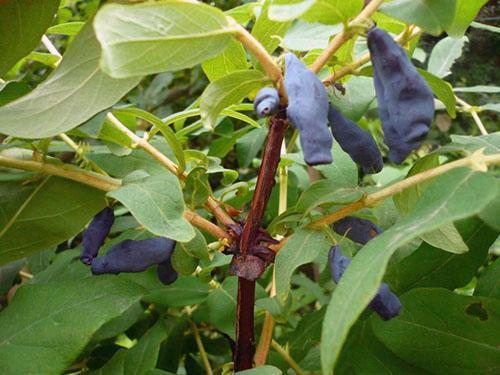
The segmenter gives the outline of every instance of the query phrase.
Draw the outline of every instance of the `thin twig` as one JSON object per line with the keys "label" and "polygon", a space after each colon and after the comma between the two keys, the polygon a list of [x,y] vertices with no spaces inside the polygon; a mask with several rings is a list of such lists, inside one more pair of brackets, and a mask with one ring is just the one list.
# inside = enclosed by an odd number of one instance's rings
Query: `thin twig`
{"label": "thin twig", "polygon": [[[343,77],[351,73],[370,61],[370,53],[366,53],[355,61],[348,65],[344,66],[323,80],[323,82],[326,86],[331,85],[338,80]],[[402,45],[406,44],[409,41],[420,35],[422,31],[420,28],[413,26],[398,35],[395,39],[396,42]]]}
{"label": "thin twig", "polygon": [[326,64],[331,57],[351,36],[351,31],[349,30],[351,26],[365,22],[369,18],[376,12],[379,7],[383,4],[384,0],[372,0],[358,15],[354,20],[350,22],[348,27],[335,36],[327,47],[318,57],[310,67],[311,70],[316,73],[320,71],[322,67]]}
{"label": "thin twig", "polygon": [[310,223],[307,227],[314,228],[320,228],[324,226],[329,225],[343,218],[364,207],[371,207],[386,198],[401,192],[406,189],[434,178],[456,168],[463,167],[467,167],[475,170],[486,171],[488,165],[500,164],[500,154],[484,155],[482,149],[466,157],[414,175],[374,193],[368,195],[359,200],[352,203],[335,212],[324,216]]}
{"label": "thin twig", "polygon": [[90,171],[86,171],[74,166],[66,164],[54,164],[47,162],[43,162],[13,158],[0,155],[0,166],[16,169],[37,172],[45,174],[57,176],[72,180],[108,192],[116,189],[121,186],[121,181],[113,178]]}
{"label": "thin twig", "polygon": [[285,349],[274,340],[271,341],[271,346],[287,363],[296,373],[298,375],[305,375],[306,373],[304,370],[303,371],[294,359],[293,359]]}
{"label": "thin twig", "polygon": [[199,334],[198,328],[194,322],[190,320],[189,322],[199,351],[200,356],[202,360],[207,375],[212,375],[213,373],[212,369],[205,350],[203,343]]}
{"label": "thin twig", "polygon": [[[112,113],[108,113],[107,118],[115,128],[127,136],[131,141],[133,147],[138,147],[144,150],[180,179],[183,180],[187,177],[186,173],[179,170],[178,166],[145,139],[137,135],[120,122]],[[234,222],[228,214],[223,209],[215,198],[210,196],[207,200],[206,206],[220,222],[227,226],[229,224],[234,224]]]}
{"label": "thin twig", "polygon": [[162,153],[148,142],[147,140],[143,138],[138,136],[124,125],[110,112],[107,113],[107,118],[115,128],[124,134],[130,139],[132,143],[132,147],[139,147],[145,151],[161,163],[165,167],[170,171],[181,179],[185,178],[184,174],[180,172],[178,166]]}
{"label": "thin twig", "polygon": [[473,107],[462,99],[457,96],[455,96],[456,101],[460,104],[465,111],[469,111],[473,119],[482,135],[488,135],[488,133],[478,114],[473,108]]}
{"label": "thin twig", "polygon": [[64,133],[62,133],[57,136],[64,142],[72,148],[78,156],[84,160],[93,170],[99,173],[104,175],[109,176],[106,172],[95,163],[87,158],[81,147],[68,136]]}
{"label": "thin twig", "polygon": [[257,59],[268,76],[277,86],[279,91],[282,105],[286,105],[287,101],[287,97],[283,82],[283,78],[280,67],[276,63],[273,58],[262,45],[259,41],[258,41],[243,27],[230,17],[227,18],[232,25],[237,30],[236,37]]}
{"label": "thin twig", "polygon": [[[115,190],[121,187],[121,181],[117,179],[81,169],[72,165],[66,164],[53,164],[51,163],[13,158],[0,155],[0,166],[9,168],[36,172],[60,177],[72,180],[98,189],[107,192]],[[188,210],[184,210],[184,217],[193,225],[198,228],[211,234],[216,237],[231,240],[230,236],[222,229],[194,212]]]}

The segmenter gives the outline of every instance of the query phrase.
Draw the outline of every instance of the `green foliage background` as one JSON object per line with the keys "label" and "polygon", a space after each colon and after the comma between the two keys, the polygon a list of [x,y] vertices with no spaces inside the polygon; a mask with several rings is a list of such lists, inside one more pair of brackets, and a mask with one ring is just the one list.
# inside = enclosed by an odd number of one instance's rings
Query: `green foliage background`
{"label": "green foliage background", "polygon": [[[196,3],[187,19],[168,11],[163,15],[186,31],[185,41],[156,43],[150,33],[162,33],[169,23],[157,15],[162,2],[109,1],[89,0],[44,1],[35,10],[29,1],[9,1],[0,6],[0,50],[8,52],[0,63],[0,343],[0,373],[203,374],[206,370],[198,335],[214,373],[230,373],[234,341],[237,279],[227,271],[231,257],[218,252],[223,244],[211,234],[196,229],[182,216],[186,208],[215,222],[204,206],[210,194],[247,215],[261,161],[261,149],[268,131],[266,120],[255,118],[251,102],[258,88],[271,84],[259,61],[236,40],[223,13]],[[281,172],[287,169],[286,211],[279,214],[280,183],[275,184],[263,223],[272,235],[290,237],[275,260],[277,297],[269,297],[272,266],[257,283],[255,316],[257,340],[267,311],[276,321],[274,341],[286,349],[287,356],[271,348],[266,366],[249,371],[257,374],[306,373],[365,374],[486,374],[498,371],[500,322],[499,201],[498,168],[458,168],[396,194],[377,205],[355,213],[381,225],[385,232],[362,247],[330,230],[305,229],[307,223],[398,181],[483,150],[490,158],[500,154],[498,64],[498,1],[448,1],[445,6],[434,1],[395,0],[385,3],[373,17],[379,26],[396,35],[412,22],[427,32],[408,43],[414,62],[439,99],[437,115],[427,141],[400,166],[386,164],[382,173],[363,177],[354,162],[335,144],[333,165],[317,167],[322,178],[311,184],[298,142],[292,143],[292,131],[286,135],[289,148],[280,163]],[[358,14],[364,2],[288,0],[254,1],[208,1],[247,28],[274,58],[288,49],[298,53],[310,65],[341,25]],[[178,240],[173,262],[181,277],[168,287],[157,281],[155,266],[142,273],[95,276],[79,260],[82,231],[94,215],[108,203],[113,203],[117,219],[101,253],[120,241],[162,235]],[[341,79],[347,94],[328,88],[330,99],[347,116],[372,133],[385,157],[387,152],[378,118],[370,68]],[[11,169],[1,157],[43,163],[103,177],[114,188],[102,189],[25,168]],[[404,307],[402,315],[386,323],[366,308],[382,278],[401,299]],[[148,142],[187,173],[185,181],[180,181],[114,125],[106,115],[109,111],[134,134],[148,134]],[[367,49],[362,34],[344,45],[319,74],[321,79],[356,60]],[[338,286],[332,282],[327,265],[327,250],[338,241],[344,253],[355,259]],[[39,40],[45,34],[63,56],[62,63]],[[469,111],[477,112],[489,135],[481,135]],[[192,42],[197,31],[209,34],[204,43]],[[24,19],[14,17],[13,4],[22,8]],[[117,29],[128,42],[116,47]],[[60,136],[61,132],[75,142],[76,149]],[[455,94],[473,107],[457,104]],[[183,52],[178,56],[171,52],[179,44]],[[178,0],[165,3],[177,10]],[[300,14],[304,3],[315,3]],[[17,27],[30,30],[21,37]],[[300,369],[291,370],[290,357]]]}

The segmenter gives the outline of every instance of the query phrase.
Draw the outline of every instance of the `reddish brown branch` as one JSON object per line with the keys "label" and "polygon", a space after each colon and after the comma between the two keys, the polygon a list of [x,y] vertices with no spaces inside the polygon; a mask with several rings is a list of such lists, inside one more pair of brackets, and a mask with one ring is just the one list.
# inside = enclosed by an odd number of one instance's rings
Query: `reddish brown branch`
{"label": "reddish brown branch", "polygon": [[[283,111],[270,119],[270,128],[263,153],[263,158],[249,214],[243,229],[240,244],[240,253],[243,257],[247,255],[250,248],[256,245],[257,236],[272,189],[275,183],[275,177],[280,157],[280,150],[287,126],[287,122]],[[255,282],[239,278],[238,283],[237,316],[236,335],[237,339],[234,357],[234,370],[239,371],[252,368],[255,345],[254,334],[254,322]]]}

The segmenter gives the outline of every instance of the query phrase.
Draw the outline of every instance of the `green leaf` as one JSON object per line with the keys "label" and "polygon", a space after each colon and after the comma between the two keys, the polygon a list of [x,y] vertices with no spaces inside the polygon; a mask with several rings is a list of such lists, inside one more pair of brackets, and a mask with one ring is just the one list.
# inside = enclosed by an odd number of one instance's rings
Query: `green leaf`
{"label": "green leaf", "polygon": [[[401,192],[394,195],[393,200],[398,211],[405,214],[412,210],[424,191],[431,183],[431,181],[420,183],[406,189]],[[410,177],[417,174],[439,166],[439,155],[435,154],[431,154],[419,159],[415,163],[405,177]]]}
{"label": "green leaf", "polygon": [[84,22],[67,22],[65,23],[64,23],[52,26],[47,29],[47,34],[65,35],[70,36],[74,36],[78,34],[84,25]]}
{"label": "green leaf", "polygon": [[[386,267],[393,253],[400,247],[408,243],[418,236],[444,224],[471,216],[481,211],[496,194],[496,186],[494,178],[488,174],[475,172],[463,168],[459,168],[448,172],[437,179],[426,189],[415,207],[411,212],[392,227],[373,239],[356,255],[337,286],[328,307],[323,326],[321,348],[323,373],[327,374],[331,373],[350,328],[376,293],[383,276]],[[481,194],[476,193],[481,190]]]}
{"label": "green leaf", "polygon": [[35,61],[50,67],[53,69],[56,68],[57,64],[59,61],[59,57],[51,54],[49,53],[44,53],[33,51],[25,58],[29,60]]}
{"label": "green leaf", "polygon": [[468,246],[464,242],[462,238],[453,223],[447,223],[429,232],[425,233],[420,236],[423,240],[433,246],[452,253],[458,254],[462,254],[468,251]]}
{"label": "green leaf", "polygon": [[483,297],[474,297],[459,295],[445,289],[415,289],[404,295],[401,300],[404,307],[401,315],[387,322],[373,317],[372,323],[376,336],[393,352],[406,361],[434,373],[473,374],[496,373],[500,359],[500,351],[498,347],[498,333],[500,329],[500,321],[497,317],[500,312],[500,301]]}
{"label": "green leaf", "polygon": [[209,289],[208,285],[201,282],[197,277],[191,276],[181,276],[172,284],[156,290],[142,298],[145,302],[158,304],[166,306],[179,307],[201,303],[209,296]]}
{"label": "green leaf", "polygon": [[173,269],[181,275],[188,276],[192,274],[196,269],[199,263],[199,259],[196,258],[187,253],[180,245],[180,241],[176,246],[176,247],[171,257],[171,262]]}
{"label": "green leaf", "polygon": [[[209,318],[209,322],[219,330],[225,333],[233,339],[235,339],[235,325],[237,298],[238,281],[237,277],[227,277],[218,288],[212,290],[208,298],[207,302]],[[256,290],[255,295],[257,299],[268,297],[263,288],[256,284]]]}
{"label": "green leaf", "polygon": [[223,77],[209,84],[204,91],[201,97],[200,107],[202,120],[205,126],[210,129],[215,128],[217,118],[222,110],[233,104],[239,103],[243,99],[251,92],[265,85],[268,81],[265,75],[261,72],[257,70],[246,70],[242,71],[237,71]]}
{"label": "green leaf", "polygon": [[236,374],[245,375],[281,375],[282,371],[278,368],[273,366],[266,365],[264,366],[260,366],[257,368],[241,371],[236,372]]}
{"label": "green leaf", "polygon": [[500,259],[497,258],[494,262],[487,267],[479,277],[477,283],[474,293],[474,295],[480,296],[489,297],[500,299]]}
{"label": "green leaf", "polygon": [[107,322],[99,328],[99,330],[93,335],[92,340],[93,343],[98,343],[101,341],[113,338],[129,329],[131,326],[144,317],[145,312],[140,302],[137,302],[119,316]]}
{"label": "green leaf", "polygon": [[224,280],[220,287],[212,291],[209,296],[207,302],[209,310],[209,315],[210,323],[214,325],[219,330],[227,334],[234,339],[235,335],[234,331],[236,311],[237,281],[237,277],[229,277]]}
{"label": "green leaf", "polygon": [[0,94],[0,107],[24,95],[29,93],[31,90],[30,86],[23,82],[10,81],[1,89]]}
{"label": "green leaf", "polygon": [[102,276],[70,281],[35,285],[27,284],[18,290],[11,304],[0,316],[0,372],[4,374],[52,374],[61,373],[76,360],[95,332],[106,322],[120,315],[139,300],[144,291],[139,285],[113,276]]}
{"label": "green leaf", "polygon": [[8,182],[0,184],[0,264],[23,258],[37,251],[46,249],[72,237],[79,233],[91,218],[105,206],[104,192],[66,179],[51,177],[43,180],[36,184],[23,185],[18,182]]}
{"label": "green leaf", "polygon": [[[260,14],[253,27],[251,33],[262,45],[266,49],[268,53],[272,54],[280,44],[280,42],[289,28],[292,24],[292,22],[282,22],[285,20],[274,20],[269,17],[268,13],[271,2],[270,0],[265,0],[262,6]],[[259,66],[258,61],[252,56],[253,66]]]}
{"label": "green leaf", "polygon": [[360,199],[363,195],[363,190],[356,188],[338,188],[332,184],[332,180],[322,180],[312,183],[300,196],[295,207],[296,210],[306,215],[311,211],[317,207],[328,204],[332,205],[335,204],[346,204]]}
{"label": "green leaf", "polygon": [[185,170],[186,166],[183,149],[173,130],[161,120],[154,115],[146,111],[136,108],[125,108],[116,110],[113,112],[131,115],[149,122],[157,128],[158,128],[167,141],[175,156],[181,172]]}
{"label": "green leaf", "polygon": [[121,97],[138,84],[140,79],[136,78],[120,80],[114,79],[103,73],[99,68],[100,49],[89,22],[68,48],[60,64],[49,77],[30,93],[0,108],[0,133],[26,138],[41,138],[53,136],[71,129],[86,121],[99,112],[116,103]]}
{"label": "green leaf", "polygon": [[2,77],[16,62],[29,53],[39,44],[43,35],[52,22],[57,11],[60,1],[58,0],[48,0],[40,3],[29,0],[12,0],[10,1],[2,1],[0,8],[0,50],[3,51],[0,63],[0,77]]}
{"label": "green leaf", "polygon": [[451,138],[454,143],[462,144],[467,146],[471,151],[474,151],[484,147],[484,154],[491,154],[500,153],[500,132],[497,132],[486,135],[474,136],[452,135]]}
{"label": "green leaf", "polygon": [[497,192],[498,192],[496,196],[484,210],[480,212],[478,216],[486,223],[491,227],[495,229],[500,232],[500,215],[497,214],[500,212],[500,179],[497,179]]}
{"label": "green leaf", "polygon": [[322,321],[325,313],[325,308],[314,311],[308,314],[304,315],[293,332],[289,335],[287,344],[291,357],[300,362],[306,355],[309,349],[315,346],[320,342]]}
{"label": "green leaf", "polygon": [[[420,236],[423,240],[434,246],[450,252],[460,254],[468,251],[468,248],[462,239],[460,235],[452,223],[448,223],[440,227],[424,234]],[[409,212],[414,206],[431,181],[415,185],[392,197],[399,211],[403,213]],[[418,160],[411,168],[407,175],[409,177],[435,167],[439,166],[439,154],[430,154]]]}
{"label": "green leaf", "polygon": [[181,247],[186,253],[201,260],[209,261],[210,260],[207,243],[204,236],[199,230],[195,228],[195,237],[191,240],[187,242],[181,242],[177,243],[177,246]]}
{"label": "green leaf", "polygon": [[24,267],[26,263],[26,259],[21,259],[16,261],[8,263],[0,267],[0,295],[5,295],[11,288],[15,279],[17,276],[19,271]]}
{"label": "green leaf", "polygon": [[491,86],[477,85],[479,86],[465,87],[457,87],[453,88],[453,91],[458,92],[471,92],[480,93],[478,92],[485,93],[500,93],[500,87],[496,86]]}
{"label": "green leaf", "polygon": [[342,25],[326,25],[319,23],[310,23],[299,20],[293,24],[287,32],[283,41],[283,47],[295,51],[308,51],[315,48],[322,49],[327,47],[330,37],[335,34],[339,33],[342,29]]}
{"label": "green leaf", "polygon": [[412,254],[389,266],[385,278],[395,293],[403,293],[413,288],[424,287],[440,287],[452,290],[465,286],[474,276],[487,257],[489,247],[495,241],[497,233],[475,217],[456,222],[457,228],[464,241],[469,248],[469,252],[462,254],[455,254],[443,251],[424,242]]}
{"label": "green leaf", "polygon": [[500,33],[500,27],[497,27],[490,25],[477,22],[472,22],[470,25],[474,28],[482,30],[484,30],[496,33]]}
{"label": "green leaf", "polygon": [[456,7],[456,11],[452,23],[448,26],[446,30],[448,34],[453,37],[458,37],[463,36],[471,22],[472,22],[478,13],[482,6],[486,4],[489,0],[477,0],[473,1],[467,0],[456,0],[457,4]]}
{"label": "green leaf", "polygon": [[381,5],[380,11],[395,18],[403,21],[408,24],[415,24],[423,29],[427,32],[433,35],[438,35],[448,28],[453,21],[456,10],[456,0],[395,0]]}
{"label": "green leaf", "polygon": [[358,186],[358,169],[356,164],[347,153],[342,150],[337,142],[333,142],[332,153],[334,162],[328,165],[317,165],[315,169],[319,170],[324,177],[329,180],[335,181],[335,185],[340,188],[354,188]]}
{"label": "green leaf", "polygon": [[268,132],[267,128],[262,127],[259,129],[252,130],[237,140],[236,145],[236,150],[238,161],[239,166],[244,168],[248,167],[261,149],[262,148]]}
{"label": "green leaf", "polygon": [[127,5],[115,4],[107,4],[101,8],[94,20],[94,27],[103,51],[101,64],[104,70],[113,77],[120,78],[132,76],[139,76],[171,70],[178,70],[195,66],[203,61],[218,55],[227,47],[235,30],[230,27],[224,14],[216,8],[199,2],[192,2],[173,0],[162,1],[162,2]]}
{"label": "green leaf", "polygon": [[358,14],[364,6],[364,0],[352,0],[348,1],[342,0],[316,0],[313,6],[308,9],[301,17],[303,19],[309,22],[319,22],[325,24],[333,24],[344,23]]}
{"label": "green leaf", "polygon": [[275,21],[280,22],[291,21],[299,17],[312,7],[317,0],[271,0],[270,3],[268,14],[269,19]]}
{"label": "green leaf", "polygon": [[455,118],[456,116],[456,100],[451,86],[449,83],[430,73],[421,69],[417,69],[420,74],[422,75],[429,85],[436,97],[443,102],[450,117]]}
{"label": "green leaf", "polygon": [[211,188],[208,179],[207,170],[202,167],[196,167],[191,170],[186,178],[183,192],[186,204],[192,208],[203,206],[211,192]]}
{"label": "green leaf", "polygon": [[125,185],[118,189],[108,193],[108,196],[116,199],[129,209],[134,217],[152,233],[159,236],[163,236],[178,241],[185,242],[191,240],[195,234],[192,226],[184,219],[183,215],[185,207],[181,189],[178,179],[172,173],[167,172],[152,176],[146,178],[138,181],[133,181]]}
{"label": "green leaf", "polygon": [[339,375],[358,374],[376,374],[391,375],[395,374],[408,375],[422,375],[427,373],[420,369],[414,367],[399,358],[379,341],[374,333],[370,320],[359,320],[352,329],[348,339],[344,347],[338,364],[335,370],[335,374]]}
{"label": "green leaf", "polygon": [[372,78],[364,77],[352,77],[345,86],[346,91],[345,95],[338,95],[335,93],[330,96],[331,103],[342,112],[343,115],[355,122],[359,121],[368,110],[375,99],[375,92]]}
{"label": "green leaf", "polygon": [[232,39],[225,50],[221,53],[213,58],[207,60],[202,63],[202,69],[211,83],[235,71],[248,69],[248,64],[246,56],[246,52],[242,44]]}
{"label": "green leaf", "polygon": [[277,297],[281,303],[285,303],[287,299],[290,289],[290,283],[292,275],[296,268],[304,264],[312,262],[319,256],[326,256],[331,244],[323,232],[305,229],[299,229],[288,239],[284,247],[278,252],[275,263],[276,283]]}
{"label": "green leaf", "polygon": [[144,334],[136,345],[127,351],[127,354],[124,360],[124,375],[139,375],[146,374],[150,370],[155,368],[161,344],[167,337],[167,332],[165,324],[163,320],[160,320]]}
{"label": "green leaf", "polygon": [[500,104],[496,103],[489,103],[481,106],[481,110],[489,110],[491,111],[500,112]]}
{"label": "green leaf", "polygon": [[447,37],[439,41],[434,47],[429,58],[428,69],[429,72],[441,78],[445,77],[451,74],[451,69],[456,60],[462,55],[462,51],[465,44],[469,39],[465,36],[458,38]]}

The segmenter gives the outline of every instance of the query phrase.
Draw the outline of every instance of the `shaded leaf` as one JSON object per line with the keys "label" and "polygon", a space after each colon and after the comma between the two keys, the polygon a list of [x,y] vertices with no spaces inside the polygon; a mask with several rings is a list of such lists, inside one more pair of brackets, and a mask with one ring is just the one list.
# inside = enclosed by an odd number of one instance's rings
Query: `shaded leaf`
{"label": "shaded leaf", "polygon": [[167,306],[178,307],[191,305],[203,302],[209,296],[209,286],[200,282],[198,278],[191,276],[181,276],[172,284],[156,290],[144,297],[143,300],[149,303],[154,303]]}
{"label": "shaded leaf", "polygon": [[426,243],[422,243],[411,255],[389,266],[385,279],[396,293],[403,293],[413,288],[424,287],[440,287],[452,290],[465,286],[474,276],[487,257],[489,247],[495,241],[497,234],[480,220],[475,217],[456,222],[456,226],[465,243],[469,248],[469,252],[462,254],[447,253]]}
{"label": "shaded leaf", "polygon": [[51,24],[57,11],[60,1],[58,0],[47,0],[39,3],[31,0],[15,0],[10,1],[2,1],[0,8],[0,18],[2,21],[0,24],[0,50],[3,51],[0,63],[0,78],[19,60],[33,50],[40,42],[41,38],[45,31]]}
{"label": "shaded leaf", "polygon": [[500,310],[500,301],[483,297],[474,297],[459,295],[447,290],[439,289],[415,289],[405,294],[401,299],[404,306],[402,314],[388,322],[384,322],[378,319],[372,319],[372,324],[376,335],[389,349],[408,362],[435,373],[472,374],[496,373],[500,359],[500,350],[498,346],[498,333],[500,329],[500,321],[497,317]]}
{"label": "shaded leaf", "polygon": [[[392,255],[398,248],[408,243],[419,235],[449,222],[465,218],[481,211],[496,194],[496,188],[493,177],[484,173],[473,172],[467,169],[460,168],[448,172],[434,181],[424,193],[413,210],[391,228],[380,234],[365,245],[355,257],[334,291],[332,298],[328,307],[323,326],[321,347],[323,372],[327,374],[331,373],[350,328],[374,296],[382,279],[386,266]],[[480,189],[483,194],[476,194]]]}
{"label": "shaded leaf", "polygon": [[114,79],[103,73],[99,67],[99,60],[101,53],[90,22],[82,30],[68,48],[60,64],[49,77],[30,93],[0,108],[0,133],[26,138],[42,138],[56,135],[71,129],[81,124],[99,112],[113,105],[139,82],[140,78],[122,79]]}
{"label": "shaded leaf", "polygon": [[183,215],[185,207],[181,190],[178,179],[172,173],[166,172],[165,173],[152,176],[136,181],[132,181],[118,189],[108,193],[109,196],[118,200],[129,209],[134,217],[152,233],[161,236],[167,237],[174,240],[183,242],[188,241],[194,237],[194,231],[192,226],[184,219]]}
{"label": "shaded leaf", "polygon": [[102,47],[102,68],[112,76],[117,78],[124,77],[146,75],[171,70],[178,70],[191,67],[221,53],[227,46],[231,39],[234,30],[230,28],[224,14],[216,8],[199,2],[175,1],[164,1],[160,3],[143,3],[130,5],[114,4],[108,4],[102,7],[95,18],[94,25],[97,37]]}
{"label": "shaded leaf", "polygon": [[296,268],[304,264],[311,262],[319,256],[326,256],[331,245],[324,233],[317,231],[305,229],[300,229],[289,237],[284,247],[279,251],[275,261],[276,277],[276,287],[278,299],[282,303],[286,302],[290,288],[290,283],[292,275]]}
{"label": "shaded leaf", "polygon": [[96,189],[66,179],[51,177],[43,180],[36,184],[24,185],[17,182],[1,183],[0,189],[0,264],[23,258],[37,251],[46,249],[72,237],[79,233],[93,216],[105,206],[104,193]]}
{"label": "shaded leaf", "polygon": [[395,0],[384,4],[380,7],[380,11],[395,18],[403,21],[408,24],[415,24],[429,33],[433,35],[438,35],[449,26],[453,21],[456,9],[456,0],[447,0],[443,1],[437,0]]}
{"label": "shaded leaf", "polygon": [[245,70],[243,71],[237,71],[227,75],[209,84],[204,91],[201,97],[200,108],[202,121],[207,128],[211,129],[215,128],[217,118],[222,110],[233,104],[239,103],[243,99],[251,92],[265,85],[268,80],[264,74],[257,70]]}
{"label": "shaded leaf", "polygon": [[449,37],[440,40],[434,47],[429,58],[428,69],[429,72],[441,78],[445,77],[451,74],[451,69],[456,60],[462,55],[463,48],[468,39],[468,38],[464,36],[458,39]]}
{"label": "shaded leaf", "polygon": [[139,300],[145,290],[136,284],[126,281],[114,276],[102,276],[93,278],[70,281],[35,285],[25,285],[18,290],[12,303],[0,316],[0,371],[5,374],[45,373],[50,374],[62,373],[78,356],[85,347],[93,334],[98,328],[111,319],[118,316]]}

